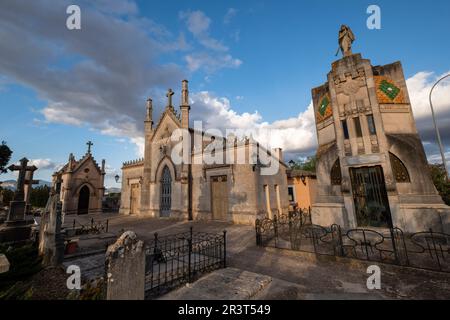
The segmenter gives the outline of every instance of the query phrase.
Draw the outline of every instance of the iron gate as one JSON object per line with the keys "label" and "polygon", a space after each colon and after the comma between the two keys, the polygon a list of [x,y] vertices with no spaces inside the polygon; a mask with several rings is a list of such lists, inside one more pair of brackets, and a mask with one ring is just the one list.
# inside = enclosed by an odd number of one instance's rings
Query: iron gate
{"label": "iron gate", "polygon": [[358,226],[385,227],[392,227],[392,223],[390,210],[382,166],[375,166],[373,167],[350,168],[350,173],[355,211]]}

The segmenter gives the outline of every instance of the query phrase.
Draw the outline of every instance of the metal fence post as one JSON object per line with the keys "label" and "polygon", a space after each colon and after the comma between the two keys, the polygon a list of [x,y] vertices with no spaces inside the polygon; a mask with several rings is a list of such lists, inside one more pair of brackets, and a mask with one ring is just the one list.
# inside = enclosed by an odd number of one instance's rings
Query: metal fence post
{"label": "metal fence post", "polygon": [[76,223],[76,219],[74,219],[73,222],[73,228],[75,231]]}
{"label": "metal fence post", "polygon": [[192,237],[188,239],[187,238],[188,244],[188,283],[192,282],[191,281],[191,265],[192,247]]}
{"label": "metal fence post", "polygon": [[261,245],[261,240],[260,227],[260,223],[259,219],[256,219],[255,224],[256,240],[256,245],[259,246]]}
{"label": "metal fence post", "polygon": [[[439,253],[438,253],[434,237],[432,228],[429,229],[430,232],[433,248],[432,250],[430,248],[430,251],[432,251],[433,251],[435,256],[436,256],[437,261],[440,272],[442,269],[439,257]],[[433,254],[430,252],[432,256]]]}
{"label": "metal fence post", "polygon": [[397,264],[401,265],[395,241],[394,229],[392,228],[390,228],[390,232],[392,241],[392,243],[394,254],[396,264]]}
{"label": "metal fence post", "polygon": [[274,229],[275,243],[275,247],[277,247],[278,239],[278,222],[277,224],[278,220],[276,214],[273,218],[273,223]]}
{"label": "metal fence post", "polygon": [[106,233],[108,233],[109,229],[109,219],[107,219],[106,222]]}
{"label": "metal fence post", "polygon": [[223,232],[223,260],[224,268],[228,267],[227,266],[226,255],[226,235],[227,231],[225,229]]}

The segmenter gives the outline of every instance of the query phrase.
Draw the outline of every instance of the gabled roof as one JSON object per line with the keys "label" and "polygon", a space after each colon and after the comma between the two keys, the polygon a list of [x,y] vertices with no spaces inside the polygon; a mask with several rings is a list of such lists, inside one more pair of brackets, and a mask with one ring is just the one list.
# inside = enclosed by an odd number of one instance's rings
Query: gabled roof
{"label": "gabled roof", "polygon": [[164,118],[167,116],[168,116],[176,123],[178,127],[181,127],[181,120],[173,107],[166,107],[165,111],[164,111],[159,120],[154,130],[154,132],[157,132],[162,123]]}
{"label": "gabled roof", "polygon": [[[102,174],[101,169],[98,164],[93,157],[91,153],[87,153],[79,160],[78,161],[73,158],[73,165],[72,172],[75,172],[82,168],[85,163],[89,161],[92,161],[99,174]],[[69,162],[64,165],[60,170],[55,173],[57,174],[62,174],[68,172],[69,172]]]}

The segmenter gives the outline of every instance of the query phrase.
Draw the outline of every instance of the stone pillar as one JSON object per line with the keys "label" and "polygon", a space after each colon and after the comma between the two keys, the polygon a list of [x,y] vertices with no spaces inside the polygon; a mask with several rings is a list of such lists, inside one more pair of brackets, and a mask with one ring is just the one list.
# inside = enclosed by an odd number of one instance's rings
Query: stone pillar
{"label": "stone pillar", "polygon": [[143,241],[138,240],[136,234],[131,231],[127,231],[120,236],[118,240],[114,244],[109,246],[107,251],[105,264],[106,268],[107,290],[107,300],[143,300],[145,296],[145,253]]}
{"label": "stone pillar", "polygon": [[64,258],[64,241],[62,233],[61,235],[62,217],[62,205],[59,193],[55,193],[53,192],[50,197],[41,219],[39,238],[39,254],[43,257],[42,262],[42,266],[56,266],[62,263]]}
{"label": "stone pillar", "polygon": [[190,111],[189,99],[188,94],[189,96],[188,85],[188,81],[183,79],[182,83],[182,87],[181,104],[180,108],[181,110],[181,118],[182,128],[185,129],[189,128],[189,109]]}
{"label": "stone pillar", "polygon": [[[152,153],[152,143],[151,141],[154,133],[152,116],[153,108],[152,103],[152,99],[149,98],[147,101],[146,111],[146,118],[144,122],[145,130],[145,139],[144,162],[144,173],[142,179],[141,187],[140,208],[140,212],[144,214],[148,213],[150,209],[150,188],[152,165],[151,161]],[[123,175],[122,188],[122,193],[125,188],[130,188],[130,186],[123,184],[126,182]]]}

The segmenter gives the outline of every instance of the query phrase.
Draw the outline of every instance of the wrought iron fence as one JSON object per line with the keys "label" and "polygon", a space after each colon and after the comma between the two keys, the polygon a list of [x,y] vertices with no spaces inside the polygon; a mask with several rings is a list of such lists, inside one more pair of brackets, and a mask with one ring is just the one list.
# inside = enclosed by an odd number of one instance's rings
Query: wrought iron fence
{"label": "wrought iron fence", "polygon": [[108,219],[101,221],[99,220],[95,221],[94,218],[91,218],[90,222],[85,224],[81,223],[75,219],[73,220],[72,227],[73,228],[69,229],[71,234],[76,235],[94,234],[107,233],[109,230],[109,219]]}
{"label": "wrought iron fence", "polygon": [[450,235],[440,232],[436,232],[431,229],[427,231],[410,234],[406,234],[398,227],[382,229],[357,228],[345,230],[336,224],[326,227],[312,224],[310,219],[306,220],[301,213],[291,213],[287,215],[276,216],[272,219],[256,220],[256,241],[258,246],[268,246],[320,254],[352,258],[363,260],[374,261],[437,271],[450,272]]}
{"label": "wrought iron fence", "polygon": [[187,282],[188,283],[197,279],[202,275],[217,269],[226,268],[226,230],[221,234],[212,234],[200,232],[193,232],[192,226],[189,231],[183,233],[161,237],[155,232],[154,238],[148,245],[146,249],[146,298],[149,299],[156,297]]}

